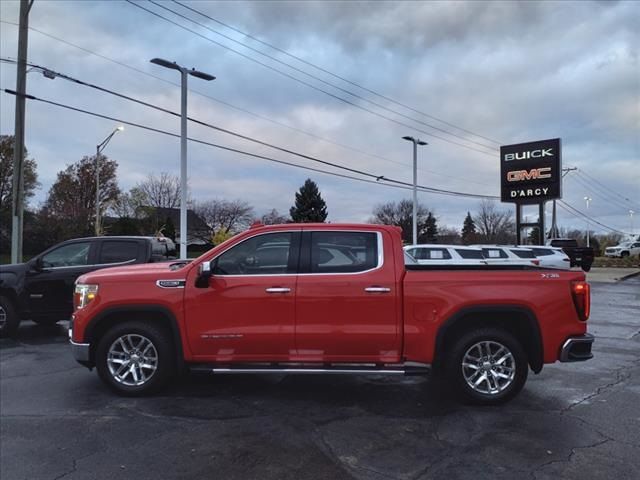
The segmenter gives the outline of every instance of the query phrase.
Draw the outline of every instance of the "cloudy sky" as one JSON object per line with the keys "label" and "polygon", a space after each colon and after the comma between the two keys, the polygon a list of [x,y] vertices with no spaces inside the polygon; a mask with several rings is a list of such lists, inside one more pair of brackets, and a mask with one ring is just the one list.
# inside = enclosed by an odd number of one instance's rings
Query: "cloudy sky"
{"label": "cloudy sky", "polygon": [[[124,1],[35,1],[30,17],[29,62],[177,111],[180,103],[177,72],[149,64],[149,58],[160,57],[216,75],[213,83],[190,77],[189,116],[321,159],[377,175],[412,182],[411,145],[400,137],[411,134],[430,143],[419,151],[419,185],[487,195],[499,195],[499,145],[562,137],[564,166],[579,167],[564,180],[564,202],[586,212],[584,195],[592,197],[588,215],[617,230],[630,231],[630,209],[635,209],[635,231],[640,230],[640,4],[636,2],[552,2],[184,2],[210,19],[173,2],[135,2],[139,5],[193,31],[187,30]],[[298,169],[198,144],[189,143],[189,178],[191,194],[196,201],[212,198],[243,199],[251,203],[259,215],[275,207],[284,214],[292,204],[295,190],[310,176],[317,182],[328,205],[330,221],[366,221],[376,203],[410,197],[408,191]],[[41,185],[34,202],[43,202],[58,170],[92,152],[118,123],[36,102],[27,103],[27,148],[37,161]],[[178,118],[60,79],[50,80],[35,72],[28,74],[29,94],[126,120],[179,133]],[[119,185],[125,191],[152,172],[179,174],[179,140],[128,126],[109,145],[105,153],[119,162]],[[188,133],[194,138],[333,172],[341,171],[192,124]],[[477,209],[477,199],[421,193],[418,198],[437,214],[441,224],[459,228],[467,211]],[[0,2],[1,57],[17,57],[18,1]],[[14,98],[2,92],[0,99],[0,134],[13,134]],[[0,87],[15,88],[15,66],[1,63]],[[586,221],[559,210],[560,226],[585,228]],[[257,38],[282,50],[269,48]]]}

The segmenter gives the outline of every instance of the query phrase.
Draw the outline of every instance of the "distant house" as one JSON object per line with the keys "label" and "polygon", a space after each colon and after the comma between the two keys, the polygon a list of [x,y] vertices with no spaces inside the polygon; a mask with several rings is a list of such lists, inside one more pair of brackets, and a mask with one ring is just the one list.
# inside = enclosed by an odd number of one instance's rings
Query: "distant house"
{"label": "distant house", "polygon": [[[127,219],[128,224],[127,226],[128,230],[123,232],[118,229],[121,227],[122,218],[108,217],[103,217],[103,224],[106,234],[129,234],[152,235],[159,233],[178,241],[180,234],[180,208],[146,207],[142,209],[146,214],[138,218],[131,218]],[[187,242],[187,246],[211,245],[211,231],[202,218],[195,213],[192,209],[187,209],[187,225],[188,229]]]}
{"label": "distant house", "polygon": [[[187,225],[188,229],[187,238],[187,245],[204,245],[210,243],[211,235],[211,231],[203,219],[199,216],[191,209],[187,209]],[[149,209],[154,220],[158,230],[165,226],[164,234],[167,235],[166,228],[166,224],[170,221],[175,229],[176,242],[180,236],[180,208],[169,208],[159,207],[154,209]]]}

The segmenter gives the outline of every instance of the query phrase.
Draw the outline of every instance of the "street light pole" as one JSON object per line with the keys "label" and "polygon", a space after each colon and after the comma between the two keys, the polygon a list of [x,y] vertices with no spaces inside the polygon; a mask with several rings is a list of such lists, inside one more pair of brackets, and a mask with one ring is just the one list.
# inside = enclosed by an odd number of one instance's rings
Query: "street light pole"
{"label": "street light pole", "polygon": [[413,146],[413,196],[412,219],[412,239],[413,245],[417,245],[417,146],[420,145],[420,146],[427,145],[427,142],[422,141],[416,138],[408,136],[404,136],[403,139],[407,140],[412,142]]}
{"label": "street light pole", "polygon": [[187,156],[187,88],[188,80],[187,76],[190,75],[205,80],[210,81],[216,79],[212,75],[192,69],[188,69],[181,66],[174,62],[170,62],[160,58],[152,58],[150,62],[163,67],[179,71],[181,74],[181,128],[180,151],[181,156],[180,161],[180,172],[181,176],[180,181],[181,189],[180,212],[180,234],[179,238],[180,250],[180,259],[187,259]]}
{"label": "street light pole", "polygon": [[633,216],[635,212],[634,210],[629,210],[630,222],[630,233],[633,238]]}
{"label": "street light pole", "polygon": [[101,233],[100,222],[100,207],[99,203],[100,199],[99,192],[100,194],[100,175],[99,168],[100,166],[99,161],[100,153],[104,150],[111,139],[117,132],[124,130],[124,127],[120,125],[121,126],[116,127],[112,133],[101,143],[96,145],[95,171],[96,183],[95,215],[95,235],[99,237]]}
{"label": "street light pole", "polygon": [[[587,216],[587,242],[587,247],[590,247],[590,228],[589,217]],[[592,200],[593,199],[585,195],[584,199],[586,203],[587,214],[588,216],[589,205]]]}

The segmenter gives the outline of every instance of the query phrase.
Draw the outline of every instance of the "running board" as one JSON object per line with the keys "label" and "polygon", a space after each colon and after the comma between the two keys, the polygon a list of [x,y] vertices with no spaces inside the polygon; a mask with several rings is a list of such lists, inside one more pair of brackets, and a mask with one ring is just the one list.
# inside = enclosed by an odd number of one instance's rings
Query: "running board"
{"label": "running board", "polygon": [[366,364],[366,366],[360,366],[352,364],[348,366],[332,365],[319,367],[307,365],[302,366],[286,365],[279,364],[250,366],[248,365],[224,366],[204,364],[190,366],[190,370],[195,373],[224,374],[341,374],[367,374],[390,375],[423,375],[429,373],[430,369],[427,365],[401,365],[397,366],[385,365],[378,367],[372,364]]}

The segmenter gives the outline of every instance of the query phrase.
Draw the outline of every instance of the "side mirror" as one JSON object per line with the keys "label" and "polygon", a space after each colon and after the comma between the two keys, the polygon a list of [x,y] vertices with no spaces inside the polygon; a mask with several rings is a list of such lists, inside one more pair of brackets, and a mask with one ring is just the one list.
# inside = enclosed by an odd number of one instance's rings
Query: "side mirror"
{"label": "side mirror", "polygon": [[212,266],[210,261],[205,261],[200,264],[198,268],[198,276],[196,280],[195,286],[198,288],[209,288],[209,280],[212,275]]}
{"label": "side mirror", "polygon": [[32,263],[32,266],[33,270],[39,272],[43,270],[44,269],[44,265],[43,261],[41,257],[37,257]]}

